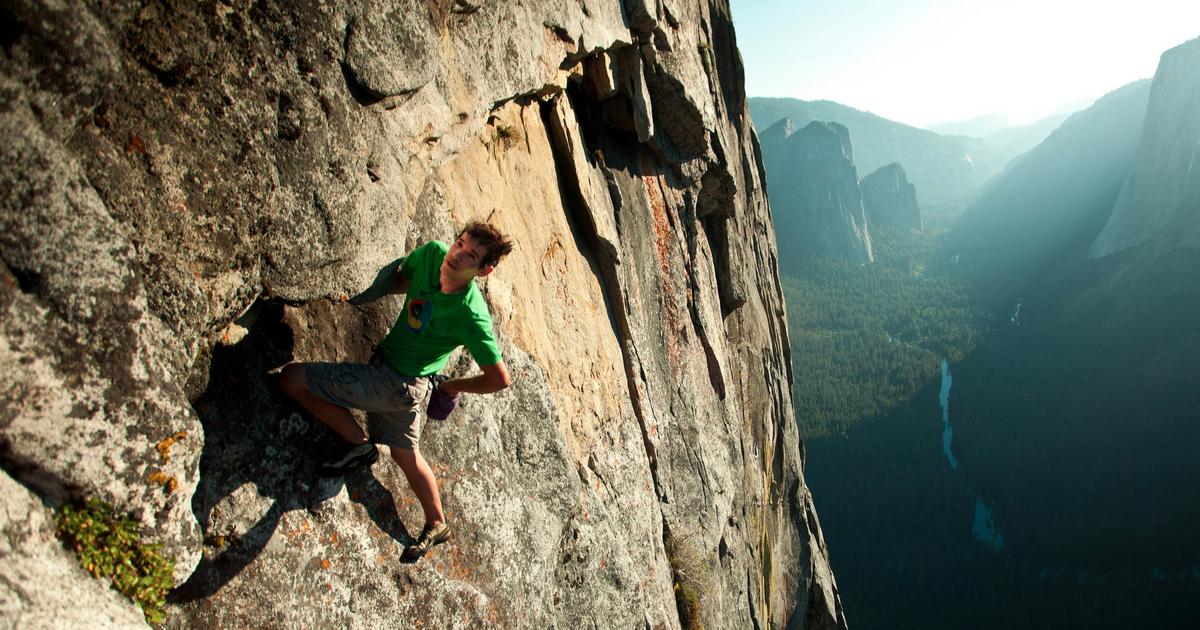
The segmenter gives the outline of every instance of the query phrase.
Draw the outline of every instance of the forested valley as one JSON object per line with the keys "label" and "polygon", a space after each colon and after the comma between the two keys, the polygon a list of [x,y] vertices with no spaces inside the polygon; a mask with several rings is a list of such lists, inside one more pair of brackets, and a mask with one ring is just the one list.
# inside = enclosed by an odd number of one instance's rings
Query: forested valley
{"label": "forested valley", "polygon": [[[997,307],[998,288],[958,261],[956,252],[945,245],[945,227],[935,224],[922,231],[881,227],[873,231],[876,261],[868,265],[813,258],[798,275],[783,275],[795,372],[794,401],[807,455],[805,475],[814,493],[849,619],[859,628],[1060,628],[1175,627],[1194,610],[1196,544],[1190,542],[1198,496],[1193,486],[1171,482],[1196,465],[1194,450],[1168,444],[1178,436],[1196,434],[1178,410],[1196,398],[1176,379],[1157,385],[1128,381],[1128,365],[1143,365],[1159,345],[1154,332],[1179,328],[1178,319],[1197,309],[1184,295],[1175,309],[1164,309],[1137,334],[1105,332],[1100,316],[1061,317],[1071,310],[1073,290],[1104,270],[1087,263],[1062,265],[1036,285],[1019,304]],[[953,380],[943,389],[942,360]],[[939,394],[947,395],[948,415],[944,416]]]}
{"label": "forested valley", "polygon": [[941,359],[958,362],[979,344],[987,323],[972,290],[962,276],[954,273],[955,259],[938,253],[938,228],[919,230],[882,226],[873,231],[876,263],[868,265],[816,257],[805,262],[800,274],[783,276],[795,370],[794,398],[802,433],[810,438],[844,434],[857,423],[884,414],[908,402],[920,389],[939,377]]}

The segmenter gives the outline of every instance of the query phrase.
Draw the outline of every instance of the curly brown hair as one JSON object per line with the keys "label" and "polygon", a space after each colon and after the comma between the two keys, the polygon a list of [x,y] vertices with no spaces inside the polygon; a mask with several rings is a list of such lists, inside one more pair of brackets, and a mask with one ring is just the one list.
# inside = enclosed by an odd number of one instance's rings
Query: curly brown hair
{"label": "curly brown hair", "polygon": [[479,267],[497,265],[503,257],[509,254],[513,248],[513,242],[495,227],[489,223],[477,221],[471,221],[458,234],[459,238],[464,234],[470,235],[474,241],[486,248],[486,253],[480,261]]}

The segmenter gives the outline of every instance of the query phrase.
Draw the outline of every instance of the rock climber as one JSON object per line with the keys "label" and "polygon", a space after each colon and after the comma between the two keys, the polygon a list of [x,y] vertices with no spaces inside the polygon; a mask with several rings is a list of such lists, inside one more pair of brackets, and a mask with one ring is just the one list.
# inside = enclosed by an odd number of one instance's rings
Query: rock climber
{"label": "rock climber", "polygon": [[[322,476],[338,476],[353,468],[373,464],[379,456],[375,443],[387,445],[424,510],[425,524],[419,538],[405,550],[404,559],[415,560],[451,537],[435,476],[419,450],[421,403],[432,388],[427,416],[444,419],[455,406],[459,393],[484,394],[497,392],[509,386],[510,379],[493,334],[492,317],[475,279],[488,276],[512,249],[512,242],[489,223],[473,222],[462,229],[452,244],[432,240],[408,253],[395,270],[387,294],[406,294],[402,311],[368,363],[294,363],[285,367],[280,376],[280,386],[290,397],[347,441],[347,449],[321,465]],[[472,377],[447,380],[437,376],[446,364],[451,352],[464,345],[483,373]],[[370,438],[347,409],[356,408],[367,412]]]}

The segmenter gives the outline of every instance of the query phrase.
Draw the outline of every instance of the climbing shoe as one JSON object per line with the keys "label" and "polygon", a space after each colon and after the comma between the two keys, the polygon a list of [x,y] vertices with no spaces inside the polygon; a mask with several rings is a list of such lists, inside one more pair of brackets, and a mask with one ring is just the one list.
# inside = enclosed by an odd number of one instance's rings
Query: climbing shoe
{"label": "climbing shoe", "polygon": [[336,476],[341,475],[350,470],[363,466],[369,466],[379,459],[379,453],[374,444],[366,443],[349,448],[344,454],[326,461],[320,466],[320,475],[325,476]]}
{"label": "climbing shoe", "polygon": [[416,542],[408,547],[403,554],[403,559],[408,560],[415,560],[420,558],[435,546],[446,542],[450,536],[450,529],[447,524],[443,522],[435,526],[430,526],[426,525]]}

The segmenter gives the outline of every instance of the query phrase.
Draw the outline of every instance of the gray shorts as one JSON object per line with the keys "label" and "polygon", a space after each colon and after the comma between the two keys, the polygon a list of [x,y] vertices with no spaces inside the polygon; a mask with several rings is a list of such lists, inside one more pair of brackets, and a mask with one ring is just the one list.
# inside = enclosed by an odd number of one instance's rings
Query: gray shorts
{"label": "gray shorts", "polygon": [[420,407],[429,389],[429,378],[404,376],[398,373],[382,358],[375,358],[368,364],[338,363],[305,363],[306,382],[310,392],[322,400],[341,407],[358,409],[367,412],[369,437],[373,443],[409,449],[417,448],[421,430]]}

